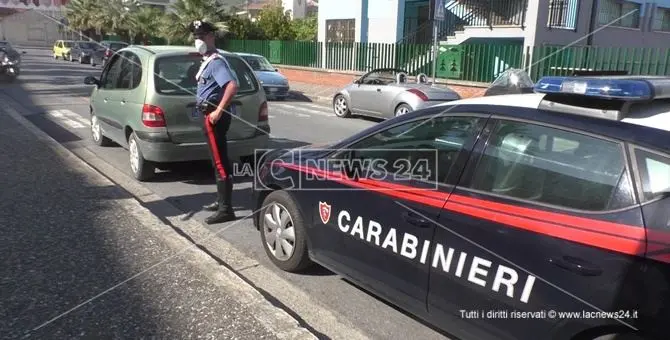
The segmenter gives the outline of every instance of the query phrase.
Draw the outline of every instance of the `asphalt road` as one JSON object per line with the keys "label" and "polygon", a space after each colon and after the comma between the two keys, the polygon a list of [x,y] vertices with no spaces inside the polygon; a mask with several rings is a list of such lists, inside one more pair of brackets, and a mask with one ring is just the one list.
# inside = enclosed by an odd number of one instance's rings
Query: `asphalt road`
{"label": "asphalt road", "polygon": [[[154,215],[126,192],[66,150],[60,149],[46,139],[41,139],[8,114],[4,106],[0,112],[0,245],[0,339],[135,339],[139,338],[212,339],[318,339],[305,329],[296,328],[297,322],[279,308],[274,307],[250,286],[203,253]],[[264,306],[265,311],[248,306]]]}
{"label": "asphalt road", "polygon": [[[10,85],[0,85],[0,92],[22,105],[22,112],[32,122],[68,148],[85,148],[106,161],[119,171],[129,174],[128,153],[120,147],[99,148],[90,142],[90,124],[88,120],[88,97],[91,88],[82,84],[86,74],[100,75],[100,68],[52,59],[48,51],[28,50],[23,61],[23,72],[18,83]],[[282,272],[274,267],[264,253],[258,234],[249,221],[245,221],[219,235],[244,253],[286,280],[313,299],[317,301],[320,307],[337,315],[338,321],[374,339],[447,339],[426,325],[359,289],[325,269],[318,269],[308,274],[297,275]],[[338,140],[377,123],[366,119],[340,119],[333,116],[330,108],[315,103],[291,101],[269,103],[270,124],[273,136],[273,147],[284,146],[297,146]],[[202,205],[209,203],[215,199],[212,172],[207,163],[190,165],[186,168],[174,167],[162,173],[152,182],[144,183],[145,187],[199,221],[203,221],[208,213],[201,211]],[[240,215],[250,214],[250,199],[251,183],[240,182],[235,185],[234,202]]]}

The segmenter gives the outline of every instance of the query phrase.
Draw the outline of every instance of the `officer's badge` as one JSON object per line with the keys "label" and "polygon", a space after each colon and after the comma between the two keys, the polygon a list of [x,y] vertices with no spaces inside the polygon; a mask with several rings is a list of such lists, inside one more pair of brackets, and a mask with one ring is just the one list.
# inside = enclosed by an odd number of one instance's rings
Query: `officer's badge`
{"label": "officer's badge", "polygon": [[331,214],[331,205],[330,205],[326,202],[319,202],[319,214],[321,219],[324,224],[326,224],[329,222]]}

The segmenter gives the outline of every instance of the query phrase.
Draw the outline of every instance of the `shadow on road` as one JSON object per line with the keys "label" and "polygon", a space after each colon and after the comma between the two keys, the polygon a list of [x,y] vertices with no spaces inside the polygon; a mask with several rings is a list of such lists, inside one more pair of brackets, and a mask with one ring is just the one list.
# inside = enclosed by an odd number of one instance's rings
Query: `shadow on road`
{"label": "shadow on road", "polygon": [[1,246],[0,285],[0,333],[5,338],[19,338],[28,334],[35,338],[70,338],[83,336],[91,338],[138,337],[159,334],[165,325],[159,323],[160,308],[142,294],[141,287],[147,283],[141,279],[120,286],[111,293],[36,331],[31,330],[137,273],[135,266],[129,266],[128,253],[142,251],[143,243],[119,243],[122,238],[135,236],[123,224],[132,222],[107,201],[130,197],[117,187],[92,183],[90,178],[72,169],[51,149],[40,142],[6,115],[0,115],[0,222]]}

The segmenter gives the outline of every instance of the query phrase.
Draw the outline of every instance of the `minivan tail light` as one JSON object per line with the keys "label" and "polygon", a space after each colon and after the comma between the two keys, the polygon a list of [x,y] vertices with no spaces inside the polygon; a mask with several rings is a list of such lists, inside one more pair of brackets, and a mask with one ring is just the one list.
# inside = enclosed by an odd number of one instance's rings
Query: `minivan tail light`
{"label": "minivan tail light", "polygon": [[419,97],[422,101],[428,101],[429,99],[425,93],[417,89],[409,89],[408,92],[410,92],[414,94]]}
{"label": "minivan tail light", "polygon": [[262,103],[259,110],[258,121],[267,121],[268,119],[268,108],[267,101],[266,101]]}
{"label": "minivan tail light", "polygon": [[142,121],[145,126],[150,127],[165,127],[166,125],[165,116],[164,112],[160,107],[148,104],[144,104],[142,112]]}

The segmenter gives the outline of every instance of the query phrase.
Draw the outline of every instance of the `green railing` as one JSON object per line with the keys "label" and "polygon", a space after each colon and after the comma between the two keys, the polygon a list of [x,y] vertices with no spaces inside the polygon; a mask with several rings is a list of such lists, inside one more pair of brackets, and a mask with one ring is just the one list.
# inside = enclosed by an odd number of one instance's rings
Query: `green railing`
{"label": "green railing", "polygon": [[[441,46],[438,59],[437,73],[438,77],[485,83],[493,81],[500,73],[509,68],[529,68],[532,80],[549,75],[569,75],[578,70],[608,70],[625,71],[634,75],[670,75],[670,48],[580,47],[542,46],[524,49],[520,43],[497,43],[492,42]],[[406,70],[413,76],[419,73],[432,74],[432,46],[428,44],[341,43],[304,42],[300,41],[253,41],[231,40],[223,47],[229,51],[259,54],[268,58],[271,63],[334,70],[365,72],[377,68],[398,68]]]}

